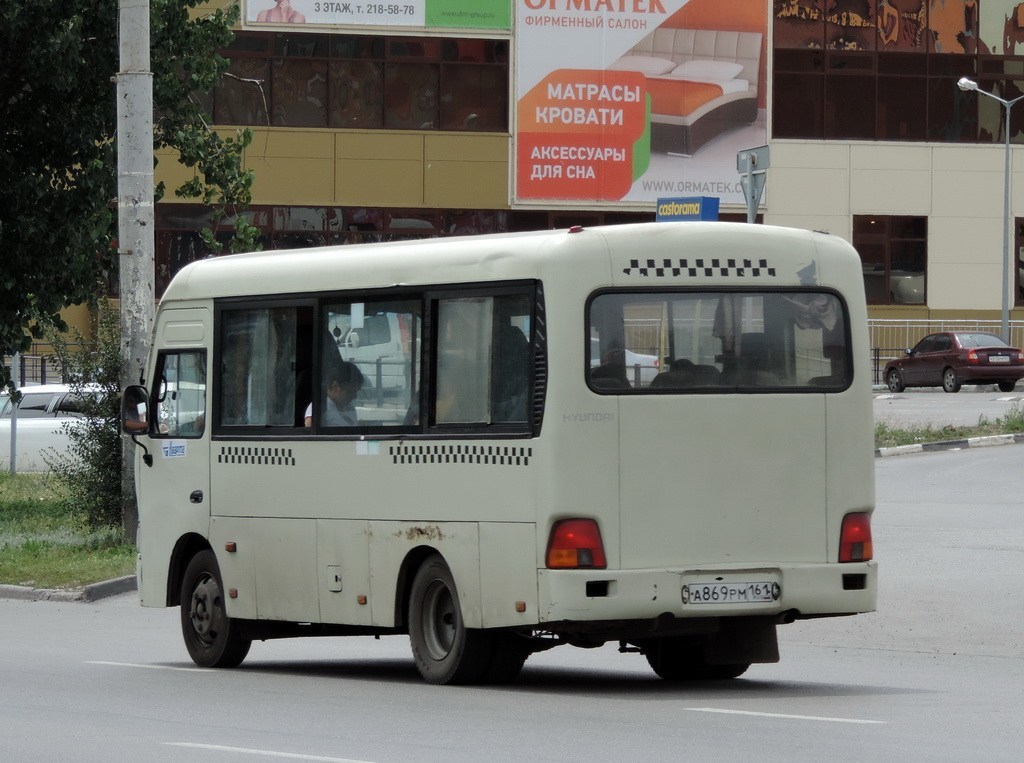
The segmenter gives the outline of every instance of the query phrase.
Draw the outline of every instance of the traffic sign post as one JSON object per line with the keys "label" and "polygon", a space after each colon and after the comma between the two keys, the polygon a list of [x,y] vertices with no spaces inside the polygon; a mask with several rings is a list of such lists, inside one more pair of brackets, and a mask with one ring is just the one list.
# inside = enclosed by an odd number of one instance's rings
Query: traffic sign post
{"label": "traffic sign post", "polygon": [[766,174],[770,159],[768,145],[754,148],[741,150],[737,155],[737,169],[741,174],[740,180],[745,199],[747,203],[747,223],[755,223],[756,215],[764,189]]}

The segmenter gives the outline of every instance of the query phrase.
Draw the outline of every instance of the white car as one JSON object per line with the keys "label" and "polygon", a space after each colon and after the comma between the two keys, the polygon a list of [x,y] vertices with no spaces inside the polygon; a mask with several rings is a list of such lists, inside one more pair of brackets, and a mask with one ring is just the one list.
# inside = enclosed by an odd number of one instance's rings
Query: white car
{"label": "white car", "polygon": [[[636,386],[636,374],[639,369],[639,386],[644,387],[649,386],[651,382],[658,374],[660,370],[659,358],[655,355],[636,353],[626,348],[624,355],[627,376],[632,386]],[[599,340],[591,337],[590,344],[591,357],[590,361],[591,369],[596,368],[601,364]]]}
{"label": "white car", "polygon": [[[17,414],[16,440],[17,456],[15,466],[17,472],[41,472],[49,469],[44,458],[44,451],[53,450],[61,454],[68,448],[69,439],[63,428],[65,422],[76,420],[82,416],[81,399],[72,393],[68,385],[47,384],[23,387],[21,391],[23,396]],[[0,467],[6,470],[10,468],[12,403],[9,395],[6,391],[0,395]]]}

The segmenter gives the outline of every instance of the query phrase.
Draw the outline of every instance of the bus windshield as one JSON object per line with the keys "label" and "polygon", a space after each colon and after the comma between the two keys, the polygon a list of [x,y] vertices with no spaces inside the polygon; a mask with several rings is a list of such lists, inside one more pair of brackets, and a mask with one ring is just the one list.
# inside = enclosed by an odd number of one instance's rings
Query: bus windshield
{"label": "bus windshield", "polygon": [[588,381],[592,389],[603,394],[711,391],[775,392],[780,391],[838,391],[849,387],[852,367],[844,305],[835,293],[803,289],[787,291],[709,291],[674,293],[630,292],[604,292],[593,298],[588,309],[589,353]]}

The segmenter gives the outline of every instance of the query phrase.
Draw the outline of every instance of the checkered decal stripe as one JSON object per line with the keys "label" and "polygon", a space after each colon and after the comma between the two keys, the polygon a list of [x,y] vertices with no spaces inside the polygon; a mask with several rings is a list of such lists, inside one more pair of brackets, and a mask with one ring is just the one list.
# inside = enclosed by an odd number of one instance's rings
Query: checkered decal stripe
{"label": "checkered decal stripe", "polygon": [[218,458],[218,463],[229,464],[240,464],[278,466],[296,466],[296,461],[290,448],[226,446],[221,448]]}
{"label": "checkered decal stripe", "polygon": [[419,445],[403,444],[390,447],[389,451],[394,464],[478,464],[520,466],[527,466],[532,455],[532,448],[505,446],[442,445]]}
{"label": "checkered decal stripe", "polygon": [[758,277],[763,276],[776,277],[776,268],[769,266],[767,259],[701,259],[692,260],[686,259],[664,259],[660,260],[650,259],[645,260],[631,259],[629,267],[623,270],[624,274],[658,278],[671,277]]}

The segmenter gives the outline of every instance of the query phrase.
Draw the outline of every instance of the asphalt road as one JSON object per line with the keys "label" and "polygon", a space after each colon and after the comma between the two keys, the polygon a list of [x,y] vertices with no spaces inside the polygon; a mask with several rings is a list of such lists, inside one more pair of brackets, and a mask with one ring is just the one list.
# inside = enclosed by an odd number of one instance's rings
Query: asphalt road
{"label": "asphalt road", "polygon": [[851,761],[892,758],[908,761],[1018,761],[1024,692],[1024,493],[1020,486],[1024,448],[1006,447],[900,457],[876,461],[879,502],[874,521],[875,549],[881,565],[879,611],[858,617],[796,623],[780,629],[781,663],[755,666],[741,678],[723,685],[674,686],[655,678],[641,657],[607,646],[597,650],[557,649],[530,658],[517,685],[487,688],[429,687],[418,679],[404,637],[258,642],[241,668],[222,671],[200,670],[188,661],[178,630],[177,611],[141,609],[131,594],[84,604],[0,600],[0,760],[163,760],[556,761],[688,760]]}
{"label": "asphalt road", "polygon": [[902,427],[921,427],[929,425],[940,427],[945,425],[966,426],[976,425],[983,417],[989,421],[1005,417],[1012,409],[1024,407],[1024,390],[1016,390],[1010,393],[1002,393],[990,387],[978,391],[973,387],[964,387],[959,393],[947,394],[938,389],[907,390],[897,394],[875,390],[873,404],[875,421]]}

